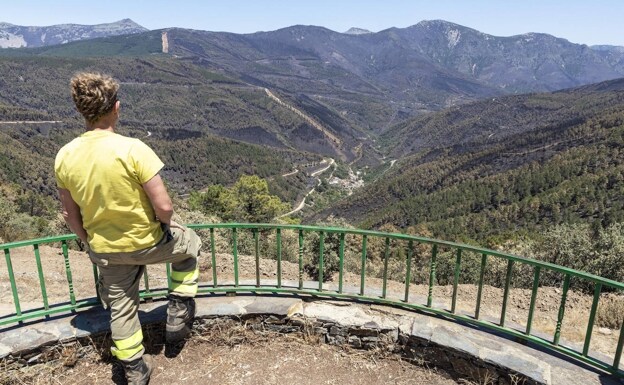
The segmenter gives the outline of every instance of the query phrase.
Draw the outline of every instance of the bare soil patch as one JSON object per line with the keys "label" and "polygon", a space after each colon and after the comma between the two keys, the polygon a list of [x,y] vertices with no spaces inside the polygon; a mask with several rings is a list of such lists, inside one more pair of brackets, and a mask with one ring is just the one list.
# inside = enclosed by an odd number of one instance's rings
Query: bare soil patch
{"label": "bare soil patch", "polygon": [[[287,335],[264,331],[251,331],[237,321],[225,320],[220,325],[204,330],[196,330],[194,335],[174,358],[162,345],[149,345],[149,335],[147,350],[153,354],[155,367],[150,385],[191,384],[266,385],[289,384],[313,385],[322,384],[359,385],[382,384],[409,385],[449,385],[458,383],[444,373],[401,360],[398,356],[387,352],[353,350],[349,348],[326,345],[315,338],[296,333]],[[123,369],[109,357],[104,342],[83,346],[72,344],[58,349],[57,358],[46,363],[11,371],[0,372],[0,378],[6,385],[23,384],[124,384]]]}

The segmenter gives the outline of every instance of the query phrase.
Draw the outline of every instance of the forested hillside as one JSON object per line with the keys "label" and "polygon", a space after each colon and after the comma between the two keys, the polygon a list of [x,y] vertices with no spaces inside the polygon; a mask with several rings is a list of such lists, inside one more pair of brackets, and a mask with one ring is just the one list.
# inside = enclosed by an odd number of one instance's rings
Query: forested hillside
{"label": "forested hillside", "polygon": [[558,224],[588,223],[599,229],[624,220],[624,93],[621,80],[590,87],[551,94],[529,95],[486,101],[447,110],[393,128],[385,138],[387,146],[393,145],[395,154],[410,154],[397,162],[374,182],[334,207],[316,216],[314,220],[330,215],[339,216],[366,228],[392,224],[401,228],[418,225],[429,230],[435,237],[498,245],[504,241],[522,234],[534,235]]}
{"label": "forested hillside", "polygon": [[[234,70],[228,65],[213,62],[217,57],[211,51],[209,56],[185,55],[162,53],[164,33],[168,33],[173,46],[173,31],[151,31],[147,33],[69,43],[64,45],[26,49],[0,50],[0,59],[16,66],[25,64],[24,70],[34,69],[35,73],[59,66],[79,68],[90,67],[112,74],[124,83],[123,89],[131,99],[127,100],[131,109],[126,124],[138,116],[142,125],[148,124],[152,121],[165,122],[176,127],[187,127],[191,125],[202,125],[203,129],[218,135],[257,144],[287,147],[334,156],[349,160],[356,156],[348,150],[357,146],[366,134],[361,127],[339,111],[299,93],[297,89],[280,82],[268,83],[253,81],[248,72]],[[191,39],[186,43],[198,50],[202,42]],[[292,112],[296,109],[302,111],[304,117]],[[246,61],[234,53],[236,60]],[[161,106],[161,101],[168,101],[169,105]],[[193,37],[194,32],[181,30]],[[382,110],[378,104],[373,110]],[[24,84],[15,84],[19,89]],[[364,95],[359,99],[369,99]],[[42,98],[50,96],[43,93]]]}
{"label": "forested hillside", "polygon": [[[5,119],[39,119],[44,117],[48,120],[78,121],[68,92],[68,81],[76,71],[89,70],[109,73],[120,81],[123,113],[122,124],[126,127],[139,129],[170,138],[178,133],[184,137],[190,131],[208,133],[251,143],[338,156],[353,158],[348,149],[355,140],[355,132],[341,136],[339,146],[320,132],[314,122],[299,115],[277,98],[283,97],[280,91],[273,90],[271,98],[265,88],[250,85],[238,80],[183,60],[157,55],[138,57],[71,58],[52,56],[27,55],[9,58],[0,58],[0,69],[6,76],[0,85],[0,109],[6,111]],[[320,109],[319,114],[330,117],[337,114]]]}
{"label": "forested hillside", "polygon": [[[132,135],[154,139],[172,140],[195,139],[211,134],[284,149],[297,150],[296,146],[301,134],[308,132],[315,137],[317,131],[307,121],[268,97],[263,89],[244,85],[237,81],[190,64],[166,57],[126,58],[65,58],[36,57],[0,58],[0,71],[4,75],[0,82],[0,109],[3,121],[36,120],[60,121],[64,128],[80,129],[83,124],[73,106],[69,93],[68,82],[73,74],[82,70],[92,70],[111,74],[121,82],[120,98],[122,105],[121,129],[129,130]],[[9,134],[11,126],[3,125],[4,132]],[[289,164],[284,170],[293,169]]]}
{"label": "forested hillside", "polygon": [[564,129],[578,125],[591,118],[598,118],[610,108],[616,109],[621,105],[624,88],[624,79],[620,79],[554,93],[544,93],[528,94],[487,99],[477,102],[450,108],[410,120],[392,127],[380,137],[380,142],[392,157],[400,157],[428,149],[458,145],[475,146],[502,143],[513,135],[555,128]]}
{"label": "forested hillside", "polygon": [[[53,160],[58,149],[84,130],[84,123],[75,110],[69,92],[69,78],[81,69],[110,73],[121,82],[120,98],[122,105],[122,115],[118,129],[120,133],[142,139],[156,150],[166,164],[163,174],[173,193],[182,194],[202,189],[212,184],[232,185],[241,175],[257,175],[271,180],[270,187],[285,201],[294,202],[307,186],[306,178],[293,178],[286,182],[280,176],[300,164],[320,161],[322,156],[295,148],[301,134],[308,132],[317,138],[317,130],[304,119],[268,97],[263,89],[249,86],[191,64],[164,57],[94,58],[28,57],[0,58],[0,135],[0,204],[6,212],[3,228],[21,229],[0,235],[5,240],[46,234],[47,221],[56,217],[58,210],[53,172]],[[19,226],[10,220],[19,220]]]}

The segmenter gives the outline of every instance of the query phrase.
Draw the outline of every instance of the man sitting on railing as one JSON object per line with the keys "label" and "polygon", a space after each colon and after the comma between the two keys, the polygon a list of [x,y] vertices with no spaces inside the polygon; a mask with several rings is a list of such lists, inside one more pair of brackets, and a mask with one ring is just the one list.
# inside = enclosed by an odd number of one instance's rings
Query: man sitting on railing
{"label": "man sitting on railing", "polygon": [[90,260],[99,267],[99,285],[102,301],[111,310],[112,354],[123,363],[129,384],[147,384],[152,371],[151,357],[144,355],[143,338],[138,315],[140,280],[147,264],[172,262],[172,270],[166,329],[167,342],[174,343],[182,340],[188,335],[195,313],[195,297],[199,274],[197,259],[202,242],[194,231],[171,221],[173,206],[159,172],[164,165],[155,153],[140,140],[122,136],[114,132],[119,119],[120,103],[117,97],[118,83],[108,76],[83,72],[71,79],[72,96],[78,110],[86,119],[86,132],[63,147],[56,156],[55,171],[64,217],[69,226],[89,248]]}

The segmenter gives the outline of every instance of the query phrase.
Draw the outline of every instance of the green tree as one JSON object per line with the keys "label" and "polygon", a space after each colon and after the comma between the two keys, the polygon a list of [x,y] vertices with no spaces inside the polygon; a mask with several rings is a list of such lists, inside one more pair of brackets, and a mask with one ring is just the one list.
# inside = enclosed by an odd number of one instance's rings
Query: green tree
{"label": "green tree", "polygon": [[232,196],[228,198],[234,201],[235,205],[226,206],[225,208],[234,207],[233,219],[251,222],[266,222],[285,212],[289,208],[288,204],[282,202],[278,196],[270,195],[267,181],[255,175],[250,176],[242,176],[233,187],[231,191]]}
{"label": "green tree", "polygon": [[196,209],[208,214],[216,215],[227,221],[249,222],[253,223],[268,222],[288,210],[289,205],[281,201],[279,197],[270,194],[267,181],[255,175],[246,175],[240,177],[238,181],[229,189],[220,185],[212,185],[205,193],[193,192],[188,200],[192,209]]}
{"label": "green tree", "polygon": [[219,184],[216,184],[208,187],[205,193],[195,192],[191,192],[188,202],[191,209],[211,214],[221,214],[224,210],[221,196],[227,191],[225,187]]}

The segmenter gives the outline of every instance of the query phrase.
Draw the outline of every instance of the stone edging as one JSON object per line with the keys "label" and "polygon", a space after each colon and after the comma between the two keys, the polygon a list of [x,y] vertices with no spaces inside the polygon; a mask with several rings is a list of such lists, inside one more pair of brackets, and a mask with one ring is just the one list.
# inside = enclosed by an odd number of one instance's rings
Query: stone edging
{"label": "stone edging", "polygon": [[[216,318],[226,317],[244,320],[253,328],[262,328],[284,333],[308,331],[323,337],[327,344],[347,345],[359,349],[384,349],[401,355],[412,362],[441,368],[455,377],[467,378],[482,383],[487,377],[492,385],[523,384],[530,385],[541,384],[599,385],[618,384],[618,380],[495,335],[453,322],[414,312],[389,307],[331,300],[310,300],[298,297],[248,296],[240,295],[197,298],[197,322],[209,323]],[[45,346],[98,335],[109,331],[108,313],[99,307],[74,315],[0,331],[0,359],[28,358],[36,355]],[[142,324],[161,323],[166,319],[166,301],[141,304],[140,316]]]}

